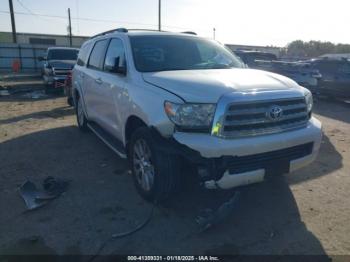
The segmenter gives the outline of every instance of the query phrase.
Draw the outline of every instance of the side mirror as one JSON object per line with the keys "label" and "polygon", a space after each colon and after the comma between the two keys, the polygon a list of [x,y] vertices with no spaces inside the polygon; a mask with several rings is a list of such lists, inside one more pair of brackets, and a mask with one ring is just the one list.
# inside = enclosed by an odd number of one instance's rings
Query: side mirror
{"label": "side mirror", "polygon": [[125,63],[121,63],[124,65],[120,65],[120,57],[116,57],[114,60],[114,64],[113,66],[107,65],[105,66],[105,70],[109,72],[114,73],[125,75],[126,75],[127,71],[126,68]]}
{"label": "side mirror", "polygon": [[128,74],[127,73],[126,66],[119,66],[117,69],[116,73],[124,75]]}

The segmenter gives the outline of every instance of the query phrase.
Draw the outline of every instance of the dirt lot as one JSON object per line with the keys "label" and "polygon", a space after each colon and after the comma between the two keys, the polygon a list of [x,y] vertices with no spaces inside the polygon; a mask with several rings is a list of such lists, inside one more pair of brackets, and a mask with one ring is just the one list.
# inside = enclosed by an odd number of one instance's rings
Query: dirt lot
{"label": "dirt lot", "polygon": [[[77,127],[73,108],[68,107],[64,97],[48,97],[34,99],[20,93],[0,98],[0,254],[25,254],[29,253],[52,254],[95,254],[102,243],[113,234],[131,229],[146,217],[151,207],[137,195],[127,170],[126,162],[120,159],[91,133],[82,134]],[[305,254],[350,255],[350,104],[324,100],[315,101],[315,115],[323,122],[324,134],[320,155],[313,164],[297,172],[269,180],[263,183],[243,188],[234,213],[224,222],[207,232],[198,234],[195,219],[202,208],[215,205],[228,198],[233,192],[211,192],[199,189],[185,191],[166,207],[156,208],[152,219],[146,227],[131,236],[109,242],[103,250],[102,254]],[[68,192],[36,211],[25,212],[25,205],[18,193],[18,188],[27,178],[38,184],[48,175],[72,180]]]}

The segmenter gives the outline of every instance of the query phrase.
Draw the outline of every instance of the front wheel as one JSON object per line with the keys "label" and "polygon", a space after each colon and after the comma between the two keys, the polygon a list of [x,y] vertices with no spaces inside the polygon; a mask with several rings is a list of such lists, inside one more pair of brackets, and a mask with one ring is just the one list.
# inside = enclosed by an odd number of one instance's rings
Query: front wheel
{"label": "front wheel", "polygon": [[178,187],[179,175],[179,161],[177,156],[162,152],[157,148],[151,132],[147,127],[141,127],[133,133],[129,146],[129,158],[135,185],[142,197],[150,201],[163,201],[171,197],[172,195]]}

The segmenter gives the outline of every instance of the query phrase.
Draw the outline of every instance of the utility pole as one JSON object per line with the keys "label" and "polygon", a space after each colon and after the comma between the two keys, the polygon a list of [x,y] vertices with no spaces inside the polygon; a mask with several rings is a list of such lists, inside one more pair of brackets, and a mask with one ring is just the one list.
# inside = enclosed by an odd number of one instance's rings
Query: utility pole
{"label": "utility pole", "polygon": [[69,29],[69,38],[70,46],[72,46],[72,32],[71,21],[70,8],[68,8],[68,12],[69,24],[68,31]]}
{"label": "utility pole", "polygon": [[161,0],[158,0],[158,30],[161,31]]}
{"label": "utility pole", "polygon": [[13,42],[16,43],[17,43],[16,29],[15,22],[14,12],[12,0],[9,0],[10,13],[11,17],[12,32],[13,38]]}
{"label": "utility pole", "polygon": [[213,37],[214,41],[216,37],[216,30],[217,29],[213,28]]}

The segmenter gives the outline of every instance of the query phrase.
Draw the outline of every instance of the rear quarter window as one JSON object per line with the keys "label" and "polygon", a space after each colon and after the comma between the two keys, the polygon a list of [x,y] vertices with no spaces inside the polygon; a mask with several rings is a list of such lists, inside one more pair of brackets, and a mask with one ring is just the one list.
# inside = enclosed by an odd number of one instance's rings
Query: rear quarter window
{"label": "rear quarter window", "polygon": [[108,41],[106,38],[105,40],[101,40],[96,42],[90,55],[88,66],[88,67],[93,69],[102,70],[105,56],[106,49]]}
{"label": "rear quarter window", "polygon": [[78,56],[77,63],[79,66],[83,66],[87,64],[87,62],[89,54],[92,44],[93,43],[88,43],[84,45],[83,45],[80,50]]}

